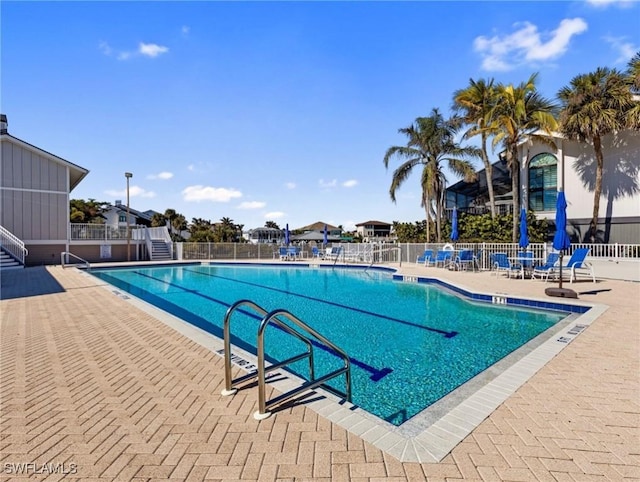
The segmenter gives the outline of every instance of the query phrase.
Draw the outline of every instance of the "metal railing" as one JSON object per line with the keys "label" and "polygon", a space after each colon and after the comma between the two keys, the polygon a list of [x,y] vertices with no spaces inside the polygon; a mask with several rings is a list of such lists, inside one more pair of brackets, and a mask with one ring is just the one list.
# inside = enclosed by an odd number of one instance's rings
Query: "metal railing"
{"label": "metal railing", "polygon": [[[322,335],[289,312],[283,309],[278,309],[268,313],[261,307],[249,300],[240,300],[232,305],[225,314],[224,323],[225,388],[222,395],[231,395],[238,391],[234,387],[243,382],[258,378],[258,410],[254,415],[254,419],[261,420],[270,416],[268,409],[284,402],[304,392],[320,386],[325,389],[351,402],[351,384],[350,361],[348,355]],[[231,350],[230,339],[231,333],[230,326],[231,314],[242,306],[247,306],[264,315],[257,330],[257,370],[235,380],[231,380]],[[266,373],[304,359],[309,359],[309,379],[296,388],[271,399],[266,400]],[[264,332],[269,325],[274,325],[303,342],[307,347],[307,352],[292,356],[286,360],[266,366],[264,343]],[[323,344],[331,351],[343,360],[343,367],[315,379],[313,345],[308,337],[303,335],[282,321],[281,317],[286,319]],[[343,393],[326,384],[329,380],[345,374],[346,391]]]}
{"label": "metal railing", "polygon": [[[69,223],[69,239],[73,241],[107,240],[118,240],[127,241],[127,226],[115,226],[103,224],[85,223]],[[137,229],[144,228],[144,226],[139,225],[135,226],[131,226],[132,233]]]}
{"label": "metal railing", "polygon": [[[73,257],[79,261],[83,264],[85,268],[89,269],[91,268],[90,263],[86,260],[72,253],[68,252],[64,251],[66,252],[61,252],[61,266],[63,269],[67,267],[67,265],[70,265],[69,261],[69,257]],[[72,263],[76,266],[80,265],[77,263]]]}
{"label": "metal railing", "polygon": [[28,254],[28,250],[25,246],[24,242],[14,235],[4,227],[0,225],[0,246],[11,256],[23,265],[25,264],[25,258]]}

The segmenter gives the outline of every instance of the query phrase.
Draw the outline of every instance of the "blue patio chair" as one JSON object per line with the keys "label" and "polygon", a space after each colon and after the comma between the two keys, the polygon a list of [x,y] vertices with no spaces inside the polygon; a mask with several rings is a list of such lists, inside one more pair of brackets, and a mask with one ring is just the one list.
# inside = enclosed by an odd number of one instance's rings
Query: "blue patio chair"
{"label": "blue patio chair", "polygon": [[423,264],[426,266],[428,266],[435,263],[434,255],[432,250],[425,250],[423,254],[419,256],[417,256],[416,263],[419,264]]}
{"label": "blue patio chair", "polygon": [[448,250],[438,250],[436,256],[435,261],[434,263],[436,267],[440,265],[443,267],[447,266],[451,260],[452,252]]}
{"label": "blue patio chair", "polygon": [[466,271],[470,266],[473,271],[474,267],[474,255],[472,250],[461,250],[456,257],[454,262],[456,266],[456,268],[460,270],[465,269]]}
{"label": "blue patio chair", "polygon": [[279,256],[280,260],[285,260],[289,259],[289,255],[288,248],[283,246],[284,247],[279,247]]}
{"label": "blue patio chair", "polygon": [[546,282],[548,280],[549,276],[554,275],[559,266],[559,253],[549,253],[545,262],[543,265],[534,267],[532,274],[532,279],[540,278],[541,280],[544,276]]}
{"label": "blue patio chair", "polygon": [[324,259],[324,253],[315,246],[314,245],[311,249],[313,258]]}
{"label": "blue patio chair", "polygon": [[577,273],[583,273],[589,275],[594,283],[596,282],[595,273],[592,265],[585,260],[590,250],[589,248],[577,248],[573,253],[566,265],[563,265],[563,270],[567,269],[570,274],[570,283],[577,279]]}
{"label": "blue patio chair", "polygon": [[521,264],[513,264],[510,262],[506,253],[493,253],[491,256],[492,267],[494,268],[497,277],[500,272],[505,272],[510,279],[512,274],[516,275],[522,275],[523,272]]}

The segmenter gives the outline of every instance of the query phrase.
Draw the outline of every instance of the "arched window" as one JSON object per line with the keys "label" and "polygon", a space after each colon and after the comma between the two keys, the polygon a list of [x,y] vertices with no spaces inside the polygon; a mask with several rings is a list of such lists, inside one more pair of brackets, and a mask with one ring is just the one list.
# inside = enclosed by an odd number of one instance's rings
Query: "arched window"
{"label": "arched window", "polygon": [[547,153],[543,153],[535,156],[529,163],[529,209],[533,211],[551,211],[555,210],[557,195],[557,159],[553,154]]}

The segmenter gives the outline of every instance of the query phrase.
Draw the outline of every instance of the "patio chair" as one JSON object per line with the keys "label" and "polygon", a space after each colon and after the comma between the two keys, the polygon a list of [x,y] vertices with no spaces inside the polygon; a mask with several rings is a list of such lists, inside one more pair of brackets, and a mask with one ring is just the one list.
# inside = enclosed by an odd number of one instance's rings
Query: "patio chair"
{"label": "patio chair", "polygon": [[282,246],[284,247],[279,247],[279,256],[280,260],[288,260],[289,258],[289,253],[287,247]]}
{"label": "patio chair", "polygon": [[312,253],[312,257],[315,258],[320,259],[324,259],[324,253],[315,246],[314,245],[311,249]]}
{"label": "patio chair", "polygon": [[546,282],[551,274],[555,276],[555,272],[559,266],[559,253],[553,253],[549,253],[545,262],[543,265],[535,267],[534,268],[531,275],[532,279],[540,278],[541,280],[544,276]]}
{"label": "patio chair", "polygon": [[428,266],[435,263],[434,255],[432,250],[425,250],[423,254],[419,256],[417,256],[416,263],[418,264],[422,264],[426,266]]}
{"label": "patio chair", "polygon": [[443,267],[447,266],[450,262],[451,260],[452,252],[448,250],[439,250],[436,255],[435,261],[434,263],[436,267],[440,265]]}
{"label": "patio chair", "polygon": [[570,274],[570,283],[577,279],[578,273],[583,273],[589,275],[594,283],[596,282],[595,273],[592,265],[585,260],[590,250],[589,248],[577,248],[573,253],[566,265],[563,265],[563,270],[567,269]]}
{"label": "patio chair", "polygon": [[510,279],[512,274],[516,275],[520,275],[524,278],[522,265],[518,264],[513,264],[510,262],[506,253],[493,253],[491,256],[491,262],[494,269],[497,277],[500,272],[505,272]]}
{"label": "patio chair", "polygon": [[474,254],[472,250],[461,250],[456,257],[454,262],[458,270],[467,269],[470,267],[473,271],[474,267]]}

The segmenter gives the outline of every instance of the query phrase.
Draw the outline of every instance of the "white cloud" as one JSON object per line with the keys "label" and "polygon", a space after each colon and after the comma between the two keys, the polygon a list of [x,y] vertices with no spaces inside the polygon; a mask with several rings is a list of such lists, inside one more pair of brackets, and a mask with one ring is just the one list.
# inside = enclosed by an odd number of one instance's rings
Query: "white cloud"
{"label": "white cloud", "polygon": [[139,45],[138,52],[142,55],[154,58],[169,51],[168,47],[162,46],[155,44],[146,44],[142,41]]}
{"label": "white cloud", "polygon": [[169,47],[162,46],[155,44],[147,44],[143,42],[140,43],[136,51],[114,51],[112,47],[108,43],[103,41],[99,45],[98,47],[103,54],[107,56],[114,56],[119,60],[127,60],[136,56],[144,56],[154,58],[169,51]]}
{"label": "white cloud", "polygon": [[623,38],[605,37],[604,40],[611,45],[612,48],[619,54],[617,59],[615,61],[616,64],[624,64],[628,63],[630,59],[634,56],[636,52],[640,51],[640,46],[636,46],[629,42],[628,42]]}
{"label": "white cloud", "polygon": [[[129,189],[129,196],[131,197],[152,198],[156,196],[156,193],[152,191],[148,191],[138,186],[133,185]],[[117,198],[121,198],[125,199],[127,194],[127,190],[125,189],[123,190],[108,190],[104,192],[108,195]]]}
{"label": "white cloud", "polygon": [[337,186],[337,180],[335,179],[333,179],[329,181],[325,181],[324,179],[320,179],[318,182],[319,186],[322,188],[332,188]]}
{"label": "white cloud", "polygon": [[173,173],[164,171],[157,174],[151,174],[147,176],[148,179],[152,179],[153,180],[157,179],[166,180],[171,179],[174,175]]}
{"label": "white cloud", "polygon": [[350,188],[355,186],[358,185],[358,181],[354,179],[350,180],[348,180],[342,183],[342,186],[345,187]]}
{"label": "white cloud", "polygon": [[214,202],[228,202],[232,199],[242,197],[242,193],[234,189],[221,188],[217,188],[209,186],[195,185],[193,186],[189,186],[182,191],[183,199],[189,202],[211,201]]}
{"label": "white cloud", "polygon": [[563,19],[557,28],[550,33],[542,34],[538,31],[538,27],[528,22],[519,23],[513,26],[519,29],[508,35],[496,35],[490,38],[483,36],[477,37],[474,41],[474,49],[483,56],[482,69],[490,71],[503,71],[510,70],[520,65],[538,61],[548,61],[559,57],[567,51],[571,38],[586,31],[588,27],[586,22],[580,18]]}
{"label": "white cloud", "polygon": [[286,188],[291,190],[296,188],[297,187],[296,183],[292,182],[288,182],[284,184]]}
{"label": "white cloud", "polygon": [[185,36],[187,36],[190,32],[190,27],[185,25],[181,27],[181,33]]}
{"label": "white cloud", "polygon": [[636,0],[587,0],[587,3],[597,8],[606,8],[613,5],[623,7],[630,7]]}
{"label": "white cloud", "polygon": [[268,220],[278,219],[283,218],[286,214],[286,213],[278,211],[274,211],[276,212],[269,212],[264,215],[264,218]]}
{"label": "white cloud", "polygon": [[253,201],[249,201],[245,202],[242,202],[238,207],[238,209],[258,209],[263,208],[267,205],[266,204],[265,202]]}

